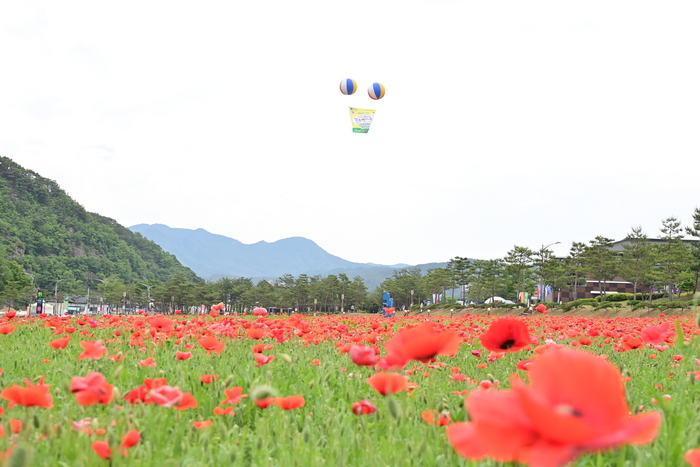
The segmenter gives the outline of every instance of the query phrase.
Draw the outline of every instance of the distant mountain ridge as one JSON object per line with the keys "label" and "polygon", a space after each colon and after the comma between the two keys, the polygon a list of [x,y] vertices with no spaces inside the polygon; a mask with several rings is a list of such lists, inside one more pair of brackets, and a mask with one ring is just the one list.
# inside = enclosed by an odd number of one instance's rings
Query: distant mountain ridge
{"label": "distant mountain ridge", "polygon": [[[211,233],[203,229],[188,229],[174,228],[161,224],[139,224],[128,228],[153,241],[166,251],[176,256],[181,263],[196,272],[200,276],[214,281],[222,277],[246,277],[254,279],[272,279],[288,274],[322,275],[346,273],[349,277],[359,276],[363,277],[367,286],[371,288],[375,287],[396,269],[410,266],[406,264],[384,265],[369,263],[355,263],[328,253],[311,240],[301,237],[292,237],[269,243],[262,241],[252,244],[245,244],[233,238]],[[447,263],[432,263],[419,266],[424,272],[430,267],[444,267]]]}

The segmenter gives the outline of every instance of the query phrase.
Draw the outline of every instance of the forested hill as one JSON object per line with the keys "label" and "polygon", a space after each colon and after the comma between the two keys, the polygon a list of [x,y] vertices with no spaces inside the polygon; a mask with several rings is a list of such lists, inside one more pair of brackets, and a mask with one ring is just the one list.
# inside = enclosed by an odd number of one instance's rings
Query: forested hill
{"label": "forested hill", "polygon": [[53,291],[56,280],[64,280],[60,287],[65,290],[78,290],[98,286],[99,280],[111,277],[118,278],[125,283],[143,282],[151,280],[165,281],[168,277],[181,273],[189,281],[199,281],[195,273],[181,264],[174,255],[165,252],[157,244],[122,226],[113,220],[87,211],[79,204],[68,196],[56,183],[20,166],[8,158],[0,156],[0,237],[2,241],[0,252],[0,261],[16,262],[27,272],[34,275],[37,287]]}

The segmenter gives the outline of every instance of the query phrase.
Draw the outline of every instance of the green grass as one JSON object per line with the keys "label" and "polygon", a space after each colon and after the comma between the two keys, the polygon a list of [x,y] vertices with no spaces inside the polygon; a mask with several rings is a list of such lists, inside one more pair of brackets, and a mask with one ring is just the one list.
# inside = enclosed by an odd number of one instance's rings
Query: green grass
{"label": "green grass", "polygon": [[[451,392],[476,387],[449,379],[449,367],[458,366],[463,374],[477,380],[496,378],[505,388],[517,362],[529,353],[509,354],[480,370],[475,365],[486,360],[472,356],[469,349],[481,347],[477,344],[464,344],[455,358],[440,357],[447,367],[432,369],[412,362],[407,368],[418,368],[409,379],[420,386],[410,394],[404,392],[392,396],[402,415],[398,418],[388,409],[389,399],[377,394],[365,381],[374,370],[354,365],[347,354],[339,354],[332,339],[304,345],[298,338],[278,345],[264,354],[278,356],[273,362],[256,368],[250,346],[259,342],[244,338],[227,338],[224,353],[209,355],[197,345],[195,337],[184,337],[178,346],[174,337],[155,344],[147,338],[144,352],[129,344],[129,326],[121,326],[124,337],[114,338],[114,327],[87,328],[89,336],[79,336],[81,326],[66,349],[54,350],[45,343],[60,336],[37,324],[18,326],[14,333],[0,336],[2,348],[0,386],[3,390],[28,378],[35,382],[42,374],[51,388],[54,407],[49,409],[16,406],[5,410],[2,420],[6,435],[0,442],[3,451],[14,445],[16,454],[26,454],[30,460],[19,464],[19,458],[7,465],[92,466],[106,464],[91,448],[93,441],[108,439],[113,447],[112,466],[339,466],[503,466],[495,461],[471,462],[458,456],[446,439],[444,427],[430,426],[421,419],[422,411],[432,409],[449,411],[454,421],[467,421],[463,397]],[[649,410],[663,410],[664,421],[657,440],[653,444],[582,457],[576,466],[684,466],[683,455],[689,449],[700,445],[700,429],[697,422],[700,409],[700,382],[685,374],[696,371],[697,346],[681,345],[663,352],[645,348],[639,351],[615,352],[610,344],[585,349],[605,354],[633,380],[627,383],[628,399],[633,412],[642,404]],[[181,411],[149,404],[128,405],[121,397],[143,383],[144,378],[166,377],[169,384],[192,393],[199,403],[198,408]],[[260,410],[249,397],[235,406],[235,416],[212,415],[213,409],[226,398],[222,390],[240,385],[248,395],[253,387],[267,384],[281,395],[304,395],[306,406],[287,412],[275,406]],[[69,391],[71,377],[100,371],[115,388],[115,400],[107,405],[79,406]],[[126,356],[120,363],[109,360],[78,360],[80,340],[104,339],[111,355],[122,351]],[[547,323],[575,324],[576,319],[542,317],[532,321],[533,334],[551,337],[558,335]],[[123,435],[132,428],[142,432],[142,440],[124,459],[116,449]],[[70,422],[92,417],[94,428],[107,430],[101,437],[73,430]],[[379,408],[374,415],[355,416],[350,409],[353,403],[367,398]],[[182,350],[185,343],[194,344],[192,360],[174,361],[175,350]],[[10,435],[9,419],[20,419],[24,426],[19,435]],[[210,384],[200,383],[199,376],[209,373],[220,375],[220,380]],[[215,425],[198,431],[191,424],[199,420],[213,420]],[[158,367],[145,369],[137,363],[152,355]],[[471,323],[485,318],[444,318],[443,322]],[[671,367],[671,355],[681,353],[686,356],[678,368]],[[321,359],[321,366],[309,365],[310,360]],[[602,317],[588,323],[606,323]],[[353,317],[341,321],[354,325]],[[292,363],[280,357],[287,353]],[[388,321],[393,327],[402,320]],[[671,402],[661,398],[670,393]],[[341,319],[328,318],[335,324]]]}

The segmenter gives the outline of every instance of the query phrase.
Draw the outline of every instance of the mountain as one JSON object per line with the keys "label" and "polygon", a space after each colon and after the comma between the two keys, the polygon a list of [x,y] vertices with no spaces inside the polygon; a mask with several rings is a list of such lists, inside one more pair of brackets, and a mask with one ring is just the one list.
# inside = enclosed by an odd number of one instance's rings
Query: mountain
{"label": "mountain", "polygon": [[168,227],[162,224],[139,224],[129,228],[153,241],[169,252],[173,254],[183,263],[198,273],[202,278],[218,274],[243,277],[278,277],[286,273],[296,275],[304,273],[310,275],[330,270],[341,270],[362,267],[374,267],[359,263],[354,263],[328,253],[311,240],[301,237],[292,237],[269,243],[262,241],[252,244],[245,244],[232,238],[211,233],[201,228],[194,230]]}
{"label": "mountain", "polygon": [[131,231],[114,220],[85,210],[82,206],[68,196],[56,183],[20,166],[8,158],[0,156],[0,251],[0,260],[5,258],[18,264],[33,276],[37,287],[53,290],[56,281],[67,281],[62,284],[63,289],[81,289],[99,284],[97,279],[115,276],[125,283],[153,280],[165,281],[173,275],[181,274],[189,281],[201,281],[193,271],[183,266],[174,255],[167,253],[155,243]]}
{"label": "mountain", "polygon": [[[262,241],[252,244],[245,244],[235,239],[211,233],[201,228],[197,230],[174,228],[161,224],[141,224],[130,227],[133,232],[137,232],[161,246],[164,250],[175,255],[181,262],[202,277],[215,281],[223,277],[248,277],[255,281],[263,279],[274,279],[285,274],[314,276],[345,273],[351,278],[357,276],[363,277],[368,288],[372,289],[392,275],[394,270],[412,266],[404,264],[390,265],[350,262],[327,252],[311,240],[301,237],[292,237],[269,243]],[[430,267],[445,267],[446,263],[433,263],[417,266],[425,273]]]}

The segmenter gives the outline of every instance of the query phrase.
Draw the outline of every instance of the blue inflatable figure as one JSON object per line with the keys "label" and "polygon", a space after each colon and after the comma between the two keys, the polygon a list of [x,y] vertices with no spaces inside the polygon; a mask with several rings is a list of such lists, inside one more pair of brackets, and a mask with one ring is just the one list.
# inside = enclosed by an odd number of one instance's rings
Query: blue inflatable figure
{"label": "blue inflatable figure", "polygon": [[382,316],[386,318],[389,317],[393,317],[395,309],[394,306],[394,300],[387,291],[383,291],[383,309]]}

